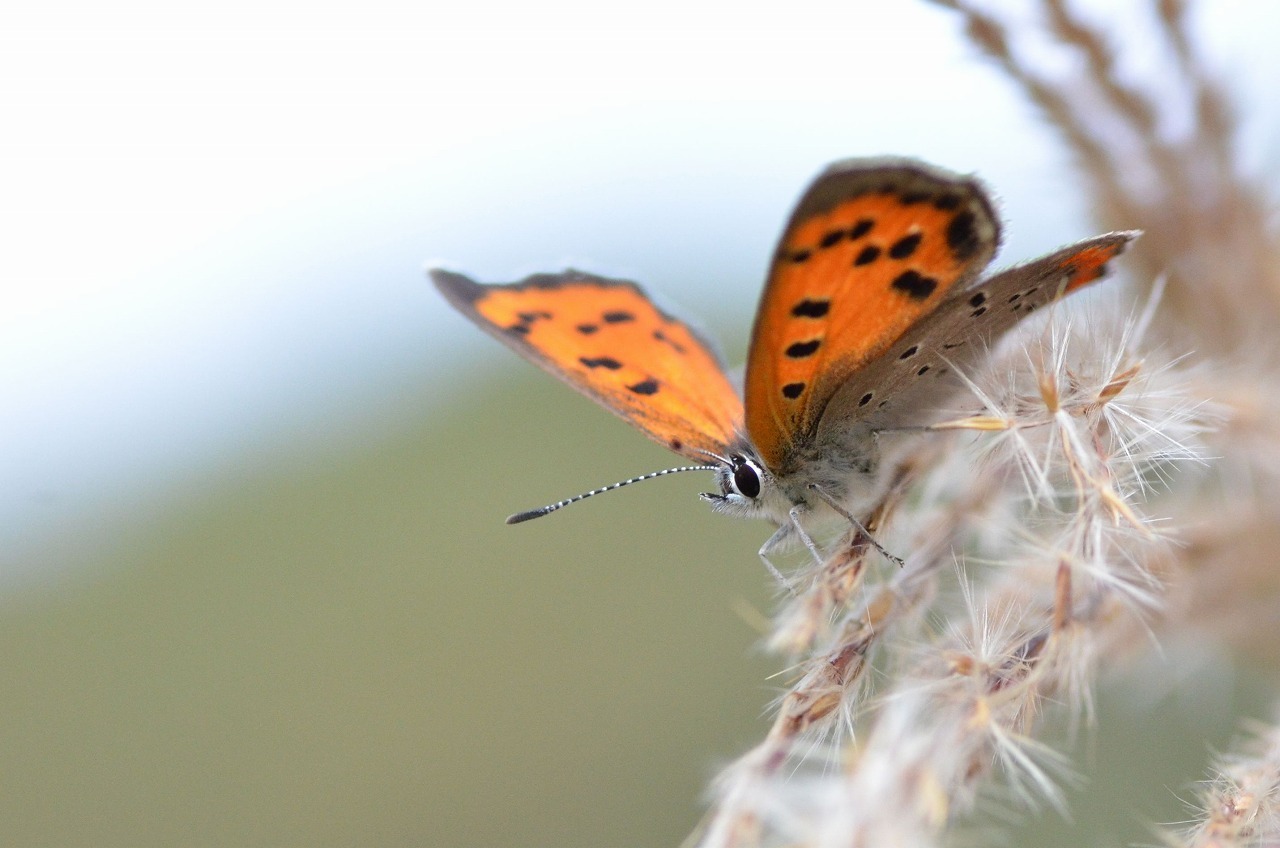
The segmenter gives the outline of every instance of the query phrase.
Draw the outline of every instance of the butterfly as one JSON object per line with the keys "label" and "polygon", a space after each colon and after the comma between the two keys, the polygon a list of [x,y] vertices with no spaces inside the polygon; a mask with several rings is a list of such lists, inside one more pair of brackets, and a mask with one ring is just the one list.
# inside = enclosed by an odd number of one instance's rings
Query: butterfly
{"label": "butterfly", "polygon": [[509,518],[509,524],[540,516],[591,494],[675,471],[714,470],[719,491],[701,496],[721,513],[769,519],[777,528],[759,553],[772,574],[769,552],[797,536],[820,562],[820,551],[805,525],[814,517],[838,515],[862,529],[854,513],[871,489],[880,457],[877,433],[926,423],[962,384],[959,375],[981,361],[998,338],[1038,308],[1101,278],[1138,232],[1111,232],[1071,245],[1046,256],[980,279],[1000,243],[1000,225],[986,190],[975,180],[916,160],[879,158],[842,160],[827,167],[800,197],[774,253],[752,331],[741,398],[710,340],[630,282],[575,271],[531,276],[517,283],[487,285],[439,268],[430,272],[436,286],[454,307],[504,344],[602,405],[676,453],[704,464],[653,473]]}

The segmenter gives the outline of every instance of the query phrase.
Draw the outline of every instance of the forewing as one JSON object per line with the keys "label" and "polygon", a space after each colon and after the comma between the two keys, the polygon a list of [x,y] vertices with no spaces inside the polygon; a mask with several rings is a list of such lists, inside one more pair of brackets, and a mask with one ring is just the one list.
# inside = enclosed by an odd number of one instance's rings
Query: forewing
{"label": "forewing", "polygon": [[805,192],[782,235],[756,318],[747,363],[745,398],[746,430],[767,465],[777,473],[787,471],[790,456],[813,439],[819,421],[837,391],[877,359],[909,329],[941,304],[955,286],[973,279],[992,259],[999,239],[998,223],[983,189],[974,181],[913,160],[848,160],[829,167]]}
{"label": "forewing", "polygon": [[937,309],[901,337],[882,357],[850,377],[831,401],[820,424],[820,431],[830,430],[833,436],[858,421],[873,429],[927,424],[929,408],[939,408],[959,385],[955,369],[966,370],[988,352],[1008,330],[1046,304],[1106,276],[1108,262],[1123,252],[1138,232],[1111,232],[1064,248],[1052,254],[1008,269],[977,283],[954,291]]}
{"label": "forewing", "polygon": [[458,274],[437,269],[429,272],[436,286],[457,309],[506,345],[634,425],[652,439],[682,455],[705,462],[709,452],[722,455],[742,417],[742,404],[712,346],[687,324],[659,309],[637,284],[604,278],[570,270],[558,275],[535,275],[513,284],[484,285]]}

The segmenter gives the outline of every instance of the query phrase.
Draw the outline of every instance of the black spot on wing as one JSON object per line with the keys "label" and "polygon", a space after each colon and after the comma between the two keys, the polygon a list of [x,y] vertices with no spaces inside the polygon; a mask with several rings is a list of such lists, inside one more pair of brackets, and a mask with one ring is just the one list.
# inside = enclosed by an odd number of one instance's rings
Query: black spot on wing
{"label": "black spot on wing", "polygon": [[846,234],[845,230],[834,230],[825,234],[818,244],[822,248],[829,248],[837,244],[845,238]]}
{"label": "black spot on wing", "polygon": [[928,298],[936,288],[938,284],[936,279],[924,276],[912,269],[899,274],[891,283],[891,287],[904,293],[915,300],[923,300]]}
{"label": "black spot on wing", "polygon": [[917,345],[913,345],[902,353],[899,358],[904,360],[915,356],[919,349]]}
{"label": "black spot on wing", "polygon": [[873,219],[865,218],[857,221],[849,231],[848,239],[853,240],[860,238],[868,233],[874,226],[875,222]]}
{"label": "black spot on wing", "polygon": [[631,322],[635,320],[635,314],[624,310],[613,311],[605,312],[602,317],[604,322],[612,324]]}
{"label": "black spot on wing", "polygon": [[913,254],[920,244],[922,240],[922,233],[917,232],[903,237],[897,241],[889,248],[888,255],[893,258],[900,260],[908,258]]}
{"label": "black spot on wing", "polygon": [[956,214],[948,225],[946,232],[947,243],[953,254],[958,260],[965,260],[971,257],[977,250],[979,246],[979,240],[976,225],[976,217],[972,211],[966,210]]}
{"label": "black spot on wing", "polygon": [[580,333],[584,335],[591,335],[598,331],[598,325],[587,323],[577,324],[575,329]]}
{"label": "black spot on wing", "polygon": [[881,253],[881,249],[874,245],[868,245],[862,249],[856,257],[853,263],[854,266],[863,266],[869,264],[877,259]]}
{"label": "black spot on wing", "polygon": [[930,369],[931,365],[924,365],[916,372],[918,376],[922,376],[927,373]]}
{"label": "black spot on wing", "polygon": [[580,357],[579,361],[585,366],[592,369],[600,368],[604,368],[608,370],[617,370],[622,367],[622,363],[611,357],[604,356],[595,358],[585,357]]}
{"label": "black spot on wing", "polygon": [[785,398],[794,400],[802,394],[805,388],[805,384],[800,382],[786,384],[782,387],[781,392]]}
{"label": "black spot on wing", "polygon": [[963,201],[960,195],[952,193],[945,193],[934,199],[933,204],[935,208],[941,211],[949,211],[957,209]]}
{"label": "black spot on wing", "polygon": [[626,388],[635,394],[648,396],[656,394],[659,389],[659,383],[654,379],[650,378],[641,382],[627,386]]}
{"label": "black spot on wing", "polygon": [[830,306],[830,299],[815,299],[805,298],[798,303],[792,308],[791,313],[794,317],[821,318],[828,314]]}
{"label": "black spot on wing", "polygon": [[652,335],[655,340],[665,343],[672,347],[678,354],[682,354],[686,353],[686,349],[683,345],[666,335],[661,329],[653,331]]}
{"label": "black spot on wing", "polygon": [[859,400],[858,405],[860,407],[866,406],[873,398],[873,392],[868,392]]}
{"label": "black spot on wing", "polygon": [[796,342],[787,347],[785,352],[788,357],[795,359],[799,359],[806,358],[813,355],[817,351],[821,345],[821,339],[814,339],[808,341],[800,342]]}
{"label": "black spot on wing", "polygon": [[970,305],[974,307],[982,306],[986,300],[986,294],[983,292],[976,292],[969,300]]}
{"label": "black spot on wing", "polygon": [[923,191],[915,191],[901,195],[900,202],[904,205],[915,205],[929,200],[932,196],[931,192]]}
{"label": "black spot on wing", "polygon": [[806,261],[811,257],[812,253],[809,249],[802,249],[791,253],[788,257],[789,261],[795,264],[800,264]]}
{"label": "black spot on wing", "polygon": [[551,319],[553,314],[543,311],[517,312],[518,323],[507,328],[508,332],[519,335],[527,335],[531,332],[531,328],[534,323],[539,320]]}

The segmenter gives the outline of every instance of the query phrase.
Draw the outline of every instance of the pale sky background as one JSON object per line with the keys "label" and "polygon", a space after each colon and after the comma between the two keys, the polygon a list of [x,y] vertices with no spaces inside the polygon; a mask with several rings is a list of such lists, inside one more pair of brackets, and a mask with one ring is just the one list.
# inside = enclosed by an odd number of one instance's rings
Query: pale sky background
{"label": "pale sky background", "polygon": [[[340,5],[256,0],[201,8],[165,3],[46,3],[0,12],[0,256],[0,579],[21,572],[47,539],[77,534],[98,505],[146,497],[311,438],[356,438],[365,411],[431,384],[447,404],[465,372],[515,360],[449,312],[421,275],[425,264],[438,261],[493,282],[573,264],[642,281],[698,313],[739,352],[776,232],[804,183],[828,161],[850,155],[910,154],[983,176],[1000,196],[1008,223],[1005,263],[1091,233],[1061,149],[1008,84],[969,49],[950,14],[922,2],[797,2],[760,15],[739,3],[660,2],[628,7],[563,0],[533,4],[493,2]],[[1274,46],[1280,23],[1274,4],[1207,0],[1198,13],[1203,50],[1231,84],[1247,117],[1242,168],[1274,173],[1277,136],[1273,101],[1280,65]],[[1138,67],[1154,58],[1134,49],[1124,59]],[[1126,12],[1114,26],[1136,26]]]}

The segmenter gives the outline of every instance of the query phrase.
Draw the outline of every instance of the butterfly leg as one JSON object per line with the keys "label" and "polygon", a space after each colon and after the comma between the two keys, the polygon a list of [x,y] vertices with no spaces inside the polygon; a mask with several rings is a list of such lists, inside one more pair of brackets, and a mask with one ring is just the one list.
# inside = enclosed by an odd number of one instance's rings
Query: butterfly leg
{"label": "butterfly leg", "polygon": [[819,566],[823,565],[824,559],[815,542],[801,524],[800,518],[809,508],[803,504],[796,504],[789,511],[791,525],[813,557],[815,562]]}
{"label": "butterfly leg", "polygon": [[759,550],[758,554],[767,571],[792,595],[796,594],[790,582],[774,565],[769,558],[769,554],[791,535],[793,529],[790,524],[780,526],[766,541]]}
{"label": "butterfly leg", "polygon": [[817,485],[810,483],[809,487],[818,497],[845,519],[861,533],[880,554],[900,567],[904,565],[904,559],[891,553],[881,545],[864,525],[841,505],[838,501],[831,497]]}

